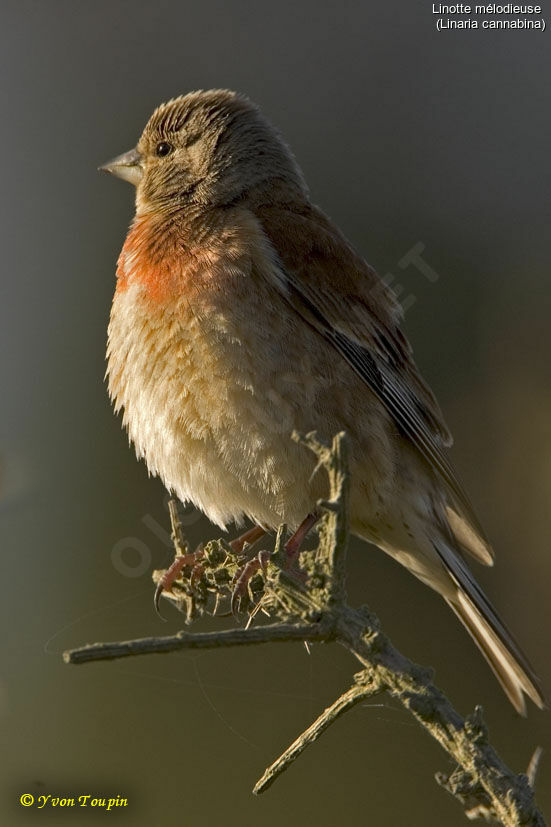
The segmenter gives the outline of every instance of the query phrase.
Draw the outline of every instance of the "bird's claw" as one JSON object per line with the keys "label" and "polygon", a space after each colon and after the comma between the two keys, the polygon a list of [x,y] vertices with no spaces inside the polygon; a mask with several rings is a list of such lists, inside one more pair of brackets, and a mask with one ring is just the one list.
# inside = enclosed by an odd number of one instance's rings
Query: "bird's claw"
{"label": "bird's claw", "polygon": [[234,616],[238,616],[243,599],[247,596],[250,602],[254,604],[254,594],[251,588],[251,582],[255,574],[261,570],[266,576],[268,561],[272,553],[265,551],[261,551],[252,559],[247,562],[242,568],[238,570],[232,582],[233,589],[231,595],[231,610]]}
{"label": "bird's claw", "polygon": [[156,613],[160,619],[166,622],[166,618],[161,614],[159,607],[161,595],[164,591],[170,592],[175,581],[186,566],[192,566],[191,579],[192,585],[195,585],[200,578],[204,568],[199,562],[204,554],[204,549],[202,544],[197,547],[194,553],[177,555],[170,566],[164,573],[157,584],[154,595],[154,608]]}

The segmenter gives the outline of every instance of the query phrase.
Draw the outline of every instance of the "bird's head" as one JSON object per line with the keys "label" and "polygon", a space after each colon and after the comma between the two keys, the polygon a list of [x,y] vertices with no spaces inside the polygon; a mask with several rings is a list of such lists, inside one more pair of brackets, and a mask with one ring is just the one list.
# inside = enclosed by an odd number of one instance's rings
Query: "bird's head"
{"label": "bird's head", "polygon": [[192,204],[206,208],[228,205],[252,194],[258,199],[265,193],[268,198],[279,192],[280,197],[306,195],[306,188],[302,175],[290,151],[277,132],[253,103],[243,96],[226,89],[193,92],[163,104],[156,109],[149,120],[136,147],[100,168],[136,185],[136,200],[138,212],[162,209],[171,210],[184,208]]}

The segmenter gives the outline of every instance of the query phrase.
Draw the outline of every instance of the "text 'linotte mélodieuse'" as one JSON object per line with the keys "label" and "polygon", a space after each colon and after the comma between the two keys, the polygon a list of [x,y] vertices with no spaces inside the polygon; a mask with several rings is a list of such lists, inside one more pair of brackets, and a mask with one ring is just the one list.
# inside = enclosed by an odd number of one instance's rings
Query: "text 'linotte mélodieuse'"
{"label": "text 'linotte m\u00e9lodieuse'", "polygon": [[531,29],[544,31],[546,27],[545,19],[537,16],[542,14],[542,6],[510,3],[503,4],[471,5],[463,3],[447,4],[440,4],[432,3],[432,15],[439,15],[435,25],[438,31],[449,29],[472,29],[501,30],[516,29],[526,30]]}
{"label": "text 'linotte m\u00e9lodieuse'", "polygon": [[538,5],[519,5],[510,3],[504,4],[499,4],[477,5],[473,6],[461,3],[453,4],[438,4],[432,3],[432,14],[474,14],[478,15],[497,14],[541,14],[542,10],[542,6]]}

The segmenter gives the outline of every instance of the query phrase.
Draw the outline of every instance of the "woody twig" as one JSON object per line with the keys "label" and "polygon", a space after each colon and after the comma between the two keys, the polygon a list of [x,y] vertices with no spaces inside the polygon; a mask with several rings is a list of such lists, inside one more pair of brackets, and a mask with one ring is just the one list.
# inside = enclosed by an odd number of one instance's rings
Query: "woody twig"
{"label": "woody twig", "polygon": [[[319,504],[322,513],[317,550],[303,553],[302,562],[309,576],[307,588],[297,582],[276,565],[284,532],[279,531],[275,552],[248,584],[254,613],[260,608],[276,622],[208,633],[179,632],[175,635],[122,642],[93,644],[63,653],[68,664],[154,653],[165,653],[184,648],[211,648],[302,640],[336,642],[348,649],[363,666],[351,685],[265,772],[254,788],[256,794],[264,792],[294,760],[343,714],[365,698],[384,693],[399,701],[425,730],[437,740],[457,766],[450,774],[436,774],[436,781],[461,802],[469,819],[482,818],[509,827],[546,824],[534,798],[536,755],[527,774],[517,774],[508,768],[490,744],[480,706],[467,719],[461,716],[432,681],[432,671],[415,664],[398,651],[381,630],[378,619],[366,606],[353,610],[346,602],[345,575],[348,540],[348,496],[349,484],[346,436],[341,433],[334,438],[331,446],[323,444],[312,434],[294,437],[310,448],[318,458],[318,465],[328,473],[330,497]],[[223,540],[207,543],[199,574],[184,570],[166,597],[184,613],[188,623],[208,610],[211,600],[229,592],[232,580],[244,561]],[[171,509],[174,535],[182,545],[185,541],[176,508]],[[164,572],[154,572],[154,579],[158,583]]]}

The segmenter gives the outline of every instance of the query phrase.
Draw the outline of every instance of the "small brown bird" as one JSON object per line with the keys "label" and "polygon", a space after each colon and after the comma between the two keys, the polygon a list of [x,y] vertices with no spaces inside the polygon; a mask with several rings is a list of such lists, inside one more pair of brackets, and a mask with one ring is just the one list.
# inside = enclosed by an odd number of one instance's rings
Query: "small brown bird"
{"label": "small brown bird", "polygon": [[310,202],[307,187],[294,157],[275,129],[247,98],[228,90],[193,92],[160,106],[152,115],[136,147],[102,168],[136,185],[136,215],[120,255],[108,336],[108,388],[140,457],[182,501],[191,501],[221,528],[249,517],[262,533],[284,522],[296,532],[291,557],[316,518],[316,502],[328,492],[308,450],[292,441],[291,431],[316,431],[325,441],[343,429],[349,434],[352,454],[350,512],[352,532],[383,549],[443,596],[478,645],[517,711],[525,713],[524,692],[540,707],[545,703],[533,670],[469,571],[465,555],[491,566],[493,553],[444,452],[452,440],[435,398],[419,373],[400,327],[400,310],[395,297],[324,213]]}

